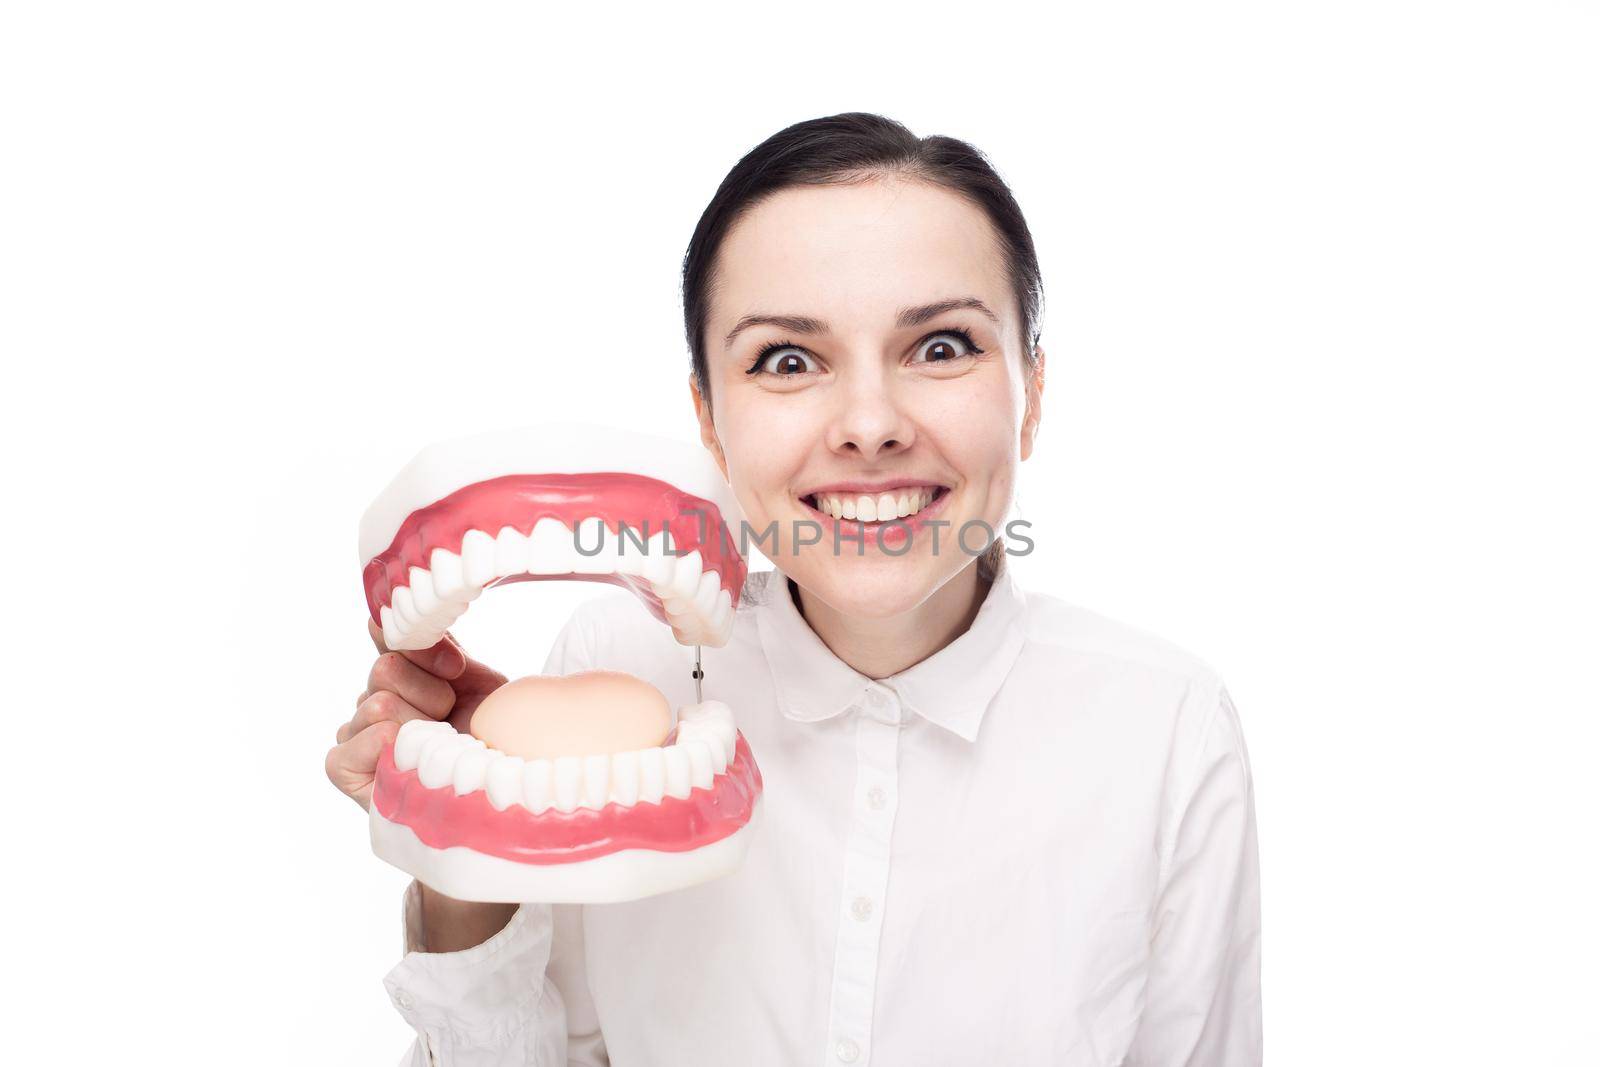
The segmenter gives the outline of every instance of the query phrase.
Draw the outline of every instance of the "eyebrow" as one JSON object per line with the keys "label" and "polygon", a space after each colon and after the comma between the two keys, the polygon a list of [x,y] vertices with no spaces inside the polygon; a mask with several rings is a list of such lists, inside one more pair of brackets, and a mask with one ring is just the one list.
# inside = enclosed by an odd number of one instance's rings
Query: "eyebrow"
{"label": "eyebrow", "polygon": [[[946,312],[961,309],[972,309],[984,314],[998,325],[998,316],[982,301],[974,297],[960,297],[900,309],[896,317],[896,328],[905,329],[920,325]],[[791,315],[754,314],[741,318],[725,339],[725,348],[731,346],[738,334],[749,328],[760,325],[772,325],[791,332],[806,334],[827,333],[830,328],[826,322],[812,317]]]}

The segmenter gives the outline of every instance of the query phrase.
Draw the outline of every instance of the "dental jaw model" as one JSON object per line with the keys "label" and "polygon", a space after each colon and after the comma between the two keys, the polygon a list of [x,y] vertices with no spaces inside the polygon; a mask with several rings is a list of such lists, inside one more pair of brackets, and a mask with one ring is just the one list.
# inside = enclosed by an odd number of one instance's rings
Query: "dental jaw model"
{"label": "dental jaw model", "polygon": [[367,605],[391,650],[430,648],[487,587],[527,580],[597,580],[628,588],[685,645],[695,646],[696,703],[672,713],[661,691],[638,678],[607,671],[519,679],[490,694],[473,713],[469,735],[431,719],[409,721],[381,755],[369,811],[375,853],[447,897],[486,902],[601,902],[633,899],[695,884],[729,872],[743,859],[762,790],[760,772],[727,704],[702,698],[699,648],[727,643],[746,569],[722,518],[727,489],[702,453],[675,442],[596,427],[561,426],[484,435],[431,446],[413,460],[368,509],[360,528]]}

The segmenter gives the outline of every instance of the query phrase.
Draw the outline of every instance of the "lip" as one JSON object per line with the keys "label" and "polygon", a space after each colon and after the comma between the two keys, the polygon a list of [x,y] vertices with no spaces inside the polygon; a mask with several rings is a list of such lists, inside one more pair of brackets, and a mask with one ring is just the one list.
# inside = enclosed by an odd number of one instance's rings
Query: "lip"
{"label": "lip", "polygon": [[859,480],[841,481],[813,486],[798,494],[801,498],[822,493],[841,493],[874,494],[905,489],[949,489],[945,483],[933,481],[913,479],[886,479],[873,482]]}
{"label": "lip", "polygon": [[[937,482],[871,482],[842,482],[818,488],[797,498],[802,508],[823,525],[824,530],[832,529],[836,544],[846,541],[878,542],[882,545],[898,548],[942,513],[954,490]],[[865,524],[857,520],[837,519],[806,503],[805,496],[828,492],[843,493],[850,492],[869,493],[875,490],[881,492],[902,488],[929,488],[939,490],[929,505],[911,517]]]}

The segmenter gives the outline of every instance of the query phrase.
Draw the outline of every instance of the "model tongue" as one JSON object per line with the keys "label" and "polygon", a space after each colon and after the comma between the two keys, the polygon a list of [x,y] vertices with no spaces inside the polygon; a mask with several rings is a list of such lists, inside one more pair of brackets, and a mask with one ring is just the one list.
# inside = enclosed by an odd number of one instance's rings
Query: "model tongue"
{"label": "model tongue", "polygon": [[593,669],[566,676],[532,676],[509,682],[490,694],[473,712],[469,731],[493,750],[531,760],[616,753],[660,746],[671,731],[671,709],[665,697],[655,686],[625,673]]}

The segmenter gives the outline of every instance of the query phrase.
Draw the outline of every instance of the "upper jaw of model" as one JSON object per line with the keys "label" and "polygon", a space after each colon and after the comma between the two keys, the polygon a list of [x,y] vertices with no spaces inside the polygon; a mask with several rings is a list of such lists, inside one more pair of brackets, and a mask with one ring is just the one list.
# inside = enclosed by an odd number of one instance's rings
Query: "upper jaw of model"
{"label": "upper jaw of model", "polygon": [[734,512],[728,489],[703,450],[672,447],[653,437],[599,427],[568,424],[486,434],[429,446],[404,468],[364,514],[359,532],[367,606],[391,650],[431,648],[486,587],[515,580],[572,579],[610,582],[632,590],[683,644],[719,647],[727,642],[746,569],[723,516]]}

